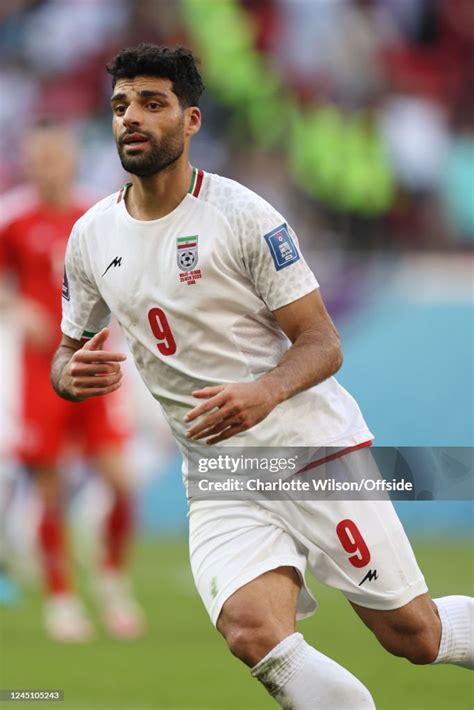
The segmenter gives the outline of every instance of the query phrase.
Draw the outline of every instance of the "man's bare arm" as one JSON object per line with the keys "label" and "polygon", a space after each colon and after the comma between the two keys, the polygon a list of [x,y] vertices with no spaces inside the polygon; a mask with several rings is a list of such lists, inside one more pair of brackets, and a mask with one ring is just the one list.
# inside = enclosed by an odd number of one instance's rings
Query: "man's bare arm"
{"label": "man's bare arm", "polygon": [[105,328],[84,344],[84,343],[64,335],[52,361],[51,372],[51,379],[52,385],[57,394],[64,399],[78,402],[94,396],[101,396],[114,391],[120,387],[122,376],[120,363],[126,359],[126,355],[122,353],[106,351],[102,349],[109,334],[109,329]]}
{"label": "man's bare arm", "polygon": [[292,342],[292,346],[285,354],[276,368],[259,378],[269,390],[276,392],[278,403],[286,400],[294,395],[320,383],[338,371],[342,364],[342,354],[338,333],[326,309],[318,289],[306,296],[275,311],[274,314],[281,328]]}
{"label": "man's bare arm", "polygon": [[194,439],[206,438],[207,443],[217,443],[254,426],[265,418],[279,404],[294,395],[322,382],[336,372],[342,364],[342,356],[338,334],[321,298],[319,291],[315,291],[273,312],[280,326],[293,343],[276,367],[252,383],[244,383],[220,385],[193,392],[193,396],[206,400],[185,414],[185,421],[190,422],[205,414],[204,418],[188,430],[187,436]]}

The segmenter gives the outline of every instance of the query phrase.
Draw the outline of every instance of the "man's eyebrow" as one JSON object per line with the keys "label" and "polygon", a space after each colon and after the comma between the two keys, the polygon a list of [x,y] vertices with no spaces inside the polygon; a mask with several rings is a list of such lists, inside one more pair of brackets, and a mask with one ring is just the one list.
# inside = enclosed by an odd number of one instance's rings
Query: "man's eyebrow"
{"label": "man's eyebrow", "polygon": [[168,98],[168,94],[164,92],[157,90],[143,90],[138,92],[139,96],[144,97],[150,97],[159,96],[164,98]]}
{"label": "man's eyebrow", "polygon": [[[137,92],[140,97],[145,98],[155,97],[158,96],[164,98],[169,98],[167,94],[161,91],[157,90],[142,90]],[[111,103],[119,100],[124,100],[127,98],[127,94],[122,92],[123,93],[118,93],[114,94],[111,98]]]}

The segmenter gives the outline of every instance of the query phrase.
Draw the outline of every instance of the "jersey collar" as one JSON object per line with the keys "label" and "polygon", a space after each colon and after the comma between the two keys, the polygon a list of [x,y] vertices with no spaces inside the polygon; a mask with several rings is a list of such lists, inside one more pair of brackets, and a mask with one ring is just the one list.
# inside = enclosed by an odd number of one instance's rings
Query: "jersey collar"
{"label": "jersey collar", "polygon": [[199,195],[203,181],[204,173],[201,169],[197,169],[196,167],[193,167],[191,182],[188,193],[197,198]]}
{"label": "jersey collar", "polygon": [[124,201],[128,190],[132,184],[131,182],[128,182],[121,188],[118,194],[117,199],[117,204],[121,202],[123,199]]}
{"label": "jersey collar", "polygon": [[[191,181],[188,193],[197,198],[199,195],[202,185],[204,174],[203,170],[193,167]],[[118,194],[117,199],[117,203],[120,203],[123,199],[124,201],[128,190],[132,184],[130,181],[121,188]]]}

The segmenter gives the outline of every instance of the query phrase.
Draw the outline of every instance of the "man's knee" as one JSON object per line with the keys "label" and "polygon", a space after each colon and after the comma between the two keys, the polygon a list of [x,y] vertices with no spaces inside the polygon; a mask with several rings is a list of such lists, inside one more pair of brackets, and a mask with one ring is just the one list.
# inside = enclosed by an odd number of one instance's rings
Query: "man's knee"
{"label": "man's knee", "polygon": [[263,657],[292,631],[283,629],[279,623],[267,616],[263,618],[255,614],[248,613],[243,615],[237,620],[221,620],[217,627],[224,637],[231,652],[250,667],[255,666]]}
{"label": "man's knee", "polygon": [[436,612],[431,610],[417,616],[410,613],[404,614],[400,609],[400,614],[390,619],[388,623],[378,631],[377,635],[384,648],[395,655],[403,657],[415,664],[420,665],[432,663],[438,655],[441,633],[441,628],[439,618]]}
{"label": "man's knee", "polygon": [[257,664],[266,654],[270,650],[272,646],[269,641],[268,629],[264,626],[250,625],[241,625],[231,627],[225,637],[229,648],[233,655],[234,655],[251,667]]}
{"label": "man's knee", "polygon": [[411,663],[419,665],[430,664],[436,660],[439,650],[439,638],[436,638],[431,632],[426,634],[422,634],[417,637],[413,650],[411,648],[406,656]]}
{"label": "man's knee", "polygon": [[388,651],[397,656],[404,657],[412,663],[418,665],[430,664],[437,658],[439,647],[439,636],[434,632],[432,628],[420,628],[412,632],[391,631],[386,637],[379,638],[380,642]]}
{"label": "man's knee", "polygon": [[282,567],[265,573],[238,590],[225,603],[218,620],[217,627],[226,640],[231,652],[249,666],[253,667],[281,641],[295,631],[296,606],[300,585],[299,577],[292,567]]}

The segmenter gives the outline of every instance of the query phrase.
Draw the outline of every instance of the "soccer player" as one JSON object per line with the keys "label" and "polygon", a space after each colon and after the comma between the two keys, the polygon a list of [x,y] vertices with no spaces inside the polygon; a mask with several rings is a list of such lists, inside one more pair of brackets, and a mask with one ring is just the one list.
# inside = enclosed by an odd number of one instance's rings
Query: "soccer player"
{"label": "soccer player", "polygon": [[[2,307],[15,317],[23,336],[21,377],[22,393],[22,438],[16,453],[31,475],[41,500],[41,512],[37,535],[46,592],[45,623],[47,634],[55,640],[75,642],[90,639],[93,629],[73,586],[70,555],[66,538],[64,520],[64,495],[60,472],[62,456],[68,446],[80,444],[82,453],[90,458],[110,488],[112,503],[104,523],[100,569],[96,579],[96,590],[106,628],[116,638],[133,638],[143,631],[143,614],[129,592],[125,571],[127,549],[132,533],[132,504],[129,488],[129,472],[123,456],[123,446],[127,433],[113,400],[92,400],[77,407],[58,398],[52,389],[49,376],[51,358],[57,346],[57,330],[61,317],[61,300],[57,295],[62,281],[67,239],[73,225],[91,203],[74,188],[77,157],[77,147],[67,127],[55,121],[43,121],[32,127],[24,139],[24,161],[29,183],[2,197],[2,222],[0,226],[0,258],[2,273]],[[12,274],[16,282],[13,288],[7,283]]]}
{"label": "soccer player", "polygon": [[[321,299],[316,279],[301,256],[296,235],[277,211],[256,194],[236,182],[190,166],[189,143],[202,124],[198,104],[203,85],[190,50],[143,45],[121,51],[107,68],[112,77],[113,133],[123,167],[132,175],[130,183],[89,210],[74,226],[67,249],[61,344],[52,362],[52,380],[59,396],[78,401],[108,394],[120,388],[122,353],[104,349],[110,312],[116,316],[126,336],[143,379],[164,410],[176,440],[185,454],[191,441],[246,446],[337,446],[347,469],[356,468],[372,437],[355,401],[332,377],[342,363],[338,336]],[[303,581],[307,566],[321,580],[342,591],[385,648],[416,663],[452,663],[472,667],[472,599],[458,595],[432,601],[406,536],[389,501],[317,502],[190,500],[190,551],[195,582],[213,623],[225,638],[231,651],[247,665],[282,707],[297,710],[375,707],[369,691],[347,670],[306,643],[295,629],[296,619],[311,614],[316,606]],[[366,549],[370,551],[378,577],[358,586],[368,569]]]}

